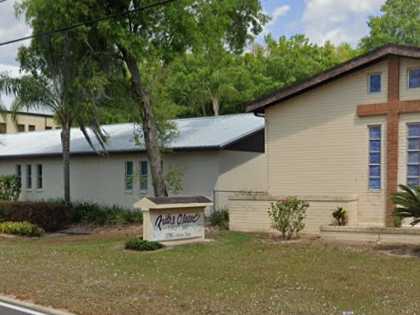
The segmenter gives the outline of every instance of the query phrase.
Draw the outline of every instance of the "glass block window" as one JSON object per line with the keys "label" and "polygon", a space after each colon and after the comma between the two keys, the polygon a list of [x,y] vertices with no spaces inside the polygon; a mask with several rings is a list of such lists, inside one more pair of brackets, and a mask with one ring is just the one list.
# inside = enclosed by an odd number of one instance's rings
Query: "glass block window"
{"label": "glass block window", "polygon": [[381,190],[381,126],[370,126],[369,129],[369,189],[376,190]]}
{"label": "glass block window", "polygon": [[370,74],[369,77],[369,92],[372,93],[377,93],[381,92],[381,84],[382,82],[381,77],[382,77],[380,73],[376,73],[374,74]]}
{"label": "glass block window", "polygon": [[409,84],[409,88],[420,88],[420,68],[416,69],[409,70],[408,77]]}
{"label": "glass block window", "polygon": [[148,161],[140,161],[140,191],[145,192],[148,190]]}
{"label": "glass block window", "polygon": [[408,127],[407,150],[407,185],[416,186],[420,185],[420,124],[409,124]]}
{"label": "glass block window", "polygon": [[132,191],[133,189],[133,183],[134,169],[134,165],[133,161],[126,161],[125,164],[125,190],[128,191]]}

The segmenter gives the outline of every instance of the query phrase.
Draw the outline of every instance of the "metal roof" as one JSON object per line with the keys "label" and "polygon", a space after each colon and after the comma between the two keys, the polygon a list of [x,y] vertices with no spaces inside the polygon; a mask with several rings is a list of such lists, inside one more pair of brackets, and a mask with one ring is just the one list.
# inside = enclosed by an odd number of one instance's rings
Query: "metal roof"
{"label": "metal roof", "polygon": [[[236,114],[213,117],[186,118],[173,120],[177,128],[177,133],[165,146],[165,148],[176,150],[191,150],[222,149],[227,145],[258,131],[264,129],[264,119],[251,114]],[[0,135],[0,159],[3,158],[37,156],[53,156],[60,155],[62,151],[61,147],[60,130],[48,130],[42,131]],[[135,134],[136,126],[132,123],[104,125],[103,129],[108,136],[107,151],[110,153],[143,151],[144,147],[143,142],[137,143]],[[80,130],[76,128],[72,128],[71,133],[71,153],[74,155],[81,154],[94,154],[94,152],[88,144]],[[94,140],[95,145],[99,151],[101,146]]]}

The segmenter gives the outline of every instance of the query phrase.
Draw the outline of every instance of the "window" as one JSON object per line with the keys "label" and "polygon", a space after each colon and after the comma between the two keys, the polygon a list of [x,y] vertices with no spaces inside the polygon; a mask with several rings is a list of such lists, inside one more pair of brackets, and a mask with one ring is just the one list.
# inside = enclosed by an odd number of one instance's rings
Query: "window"
{"label": "window", "polygon": [[38,164],[37,167],[37,189],[43,189],[43,168],[42,164]]}
{"label": "window", "polygon": [[45,130],[52,130],[52,127],[51,126],[47,126],[46,125]]}
{"label": "window", "polygon": [[416,186],[420,185],[420,124],[408,124],[407,151],[407,185]]}
{"label": "window", "polygon": [[36,129],[34,125],[29,125],[28,127],[28,131],[31,131],[29,132],[34,131],[36,130]]}
{"label": "window", "polygon": [[30,165],[26,165],[26,188],[28,189],[32,189],[32,166]]}
{"label": "window", "polygon": [[369,89],[369,93],[377,93],[381,92],[381,77],[382,77],[380,73],[376,73],[374,74],[370,74],[369,77],[369,85],[368,83]]}
{"label": "window", "polygon": [[0,134],[6,134],[7,132],[7,124],[5,123],[0,123]]}
{"label": "window", "polygon": [[19,187],[22,188],[22,168],[20,164],[16,165],[16,176],[18,183]]}
{"label": "window", "polygon": [[23,124],[18,124],[17,126],[18,132],[25,132],[25,125]]}
{"label": "window", "polygon": [[416,69],[413,69],[409,70],[408,75],[408,87],[411,88],[420,88],[420,68]]}
{"label": "window", "polygon": [[381,126],[370,126],[369,129],[369,189],[376,190],[380,190],[381,188]]}
{"label": "window", "polygon": [[125,164],[125,190],[128,191],[132,191],[133,189],[133,178],[134,172],[133,161],[126,161]]}
{"label": "window", "polygon": [[148,190],[148,161],[140,161],[140,191],[145,192]]}

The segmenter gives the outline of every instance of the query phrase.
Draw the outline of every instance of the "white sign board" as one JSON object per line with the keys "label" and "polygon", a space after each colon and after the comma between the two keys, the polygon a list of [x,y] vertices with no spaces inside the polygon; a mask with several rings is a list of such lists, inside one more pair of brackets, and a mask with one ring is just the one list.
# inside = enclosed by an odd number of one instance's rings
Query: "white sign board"
{"label": "white sign board", "polygon": [[151,212],[150,216],[152,227],[153,240],[160,241],[165,241],[187,239],[198,238],[202,238],[204,234],[204,212],[199,210],[193,212],[191,211],[185,211],[179,210],[177,211],[171,211],[170,213],[160,212]]}

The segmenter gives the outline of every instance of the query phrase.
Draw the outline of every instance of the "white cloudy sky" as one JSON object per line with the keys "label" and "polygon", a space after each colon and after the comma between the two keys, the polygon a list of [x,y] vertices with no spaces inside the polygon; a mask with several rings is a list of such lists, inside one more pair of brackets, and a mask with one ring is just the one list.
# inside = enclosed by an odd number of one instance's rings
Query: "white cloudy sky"
{"label": "white cloudy sky", "polygon": [[[327,40],[337,43],[345,41],[355,45],[362,36],[366,35],[368,30],[366,22],[369,16],[378,14],[380,7],[386,0],[262,0],[264,10],[273,18],[266,27],[264,34],[271,33],[276,37],[283,35],[290,36],[297,33],[305,33],[313,42],[322,43]],[[0,4],[0,42],[29,34],[30,30],[24,23],[22,19],[15,18],[14,9],[15,0],[8,0]],[[0,71],[8,71],[13,74],[18,74],[18,69],[16,60],[16,53],[17,49],[20,44],[0,47]]]}

